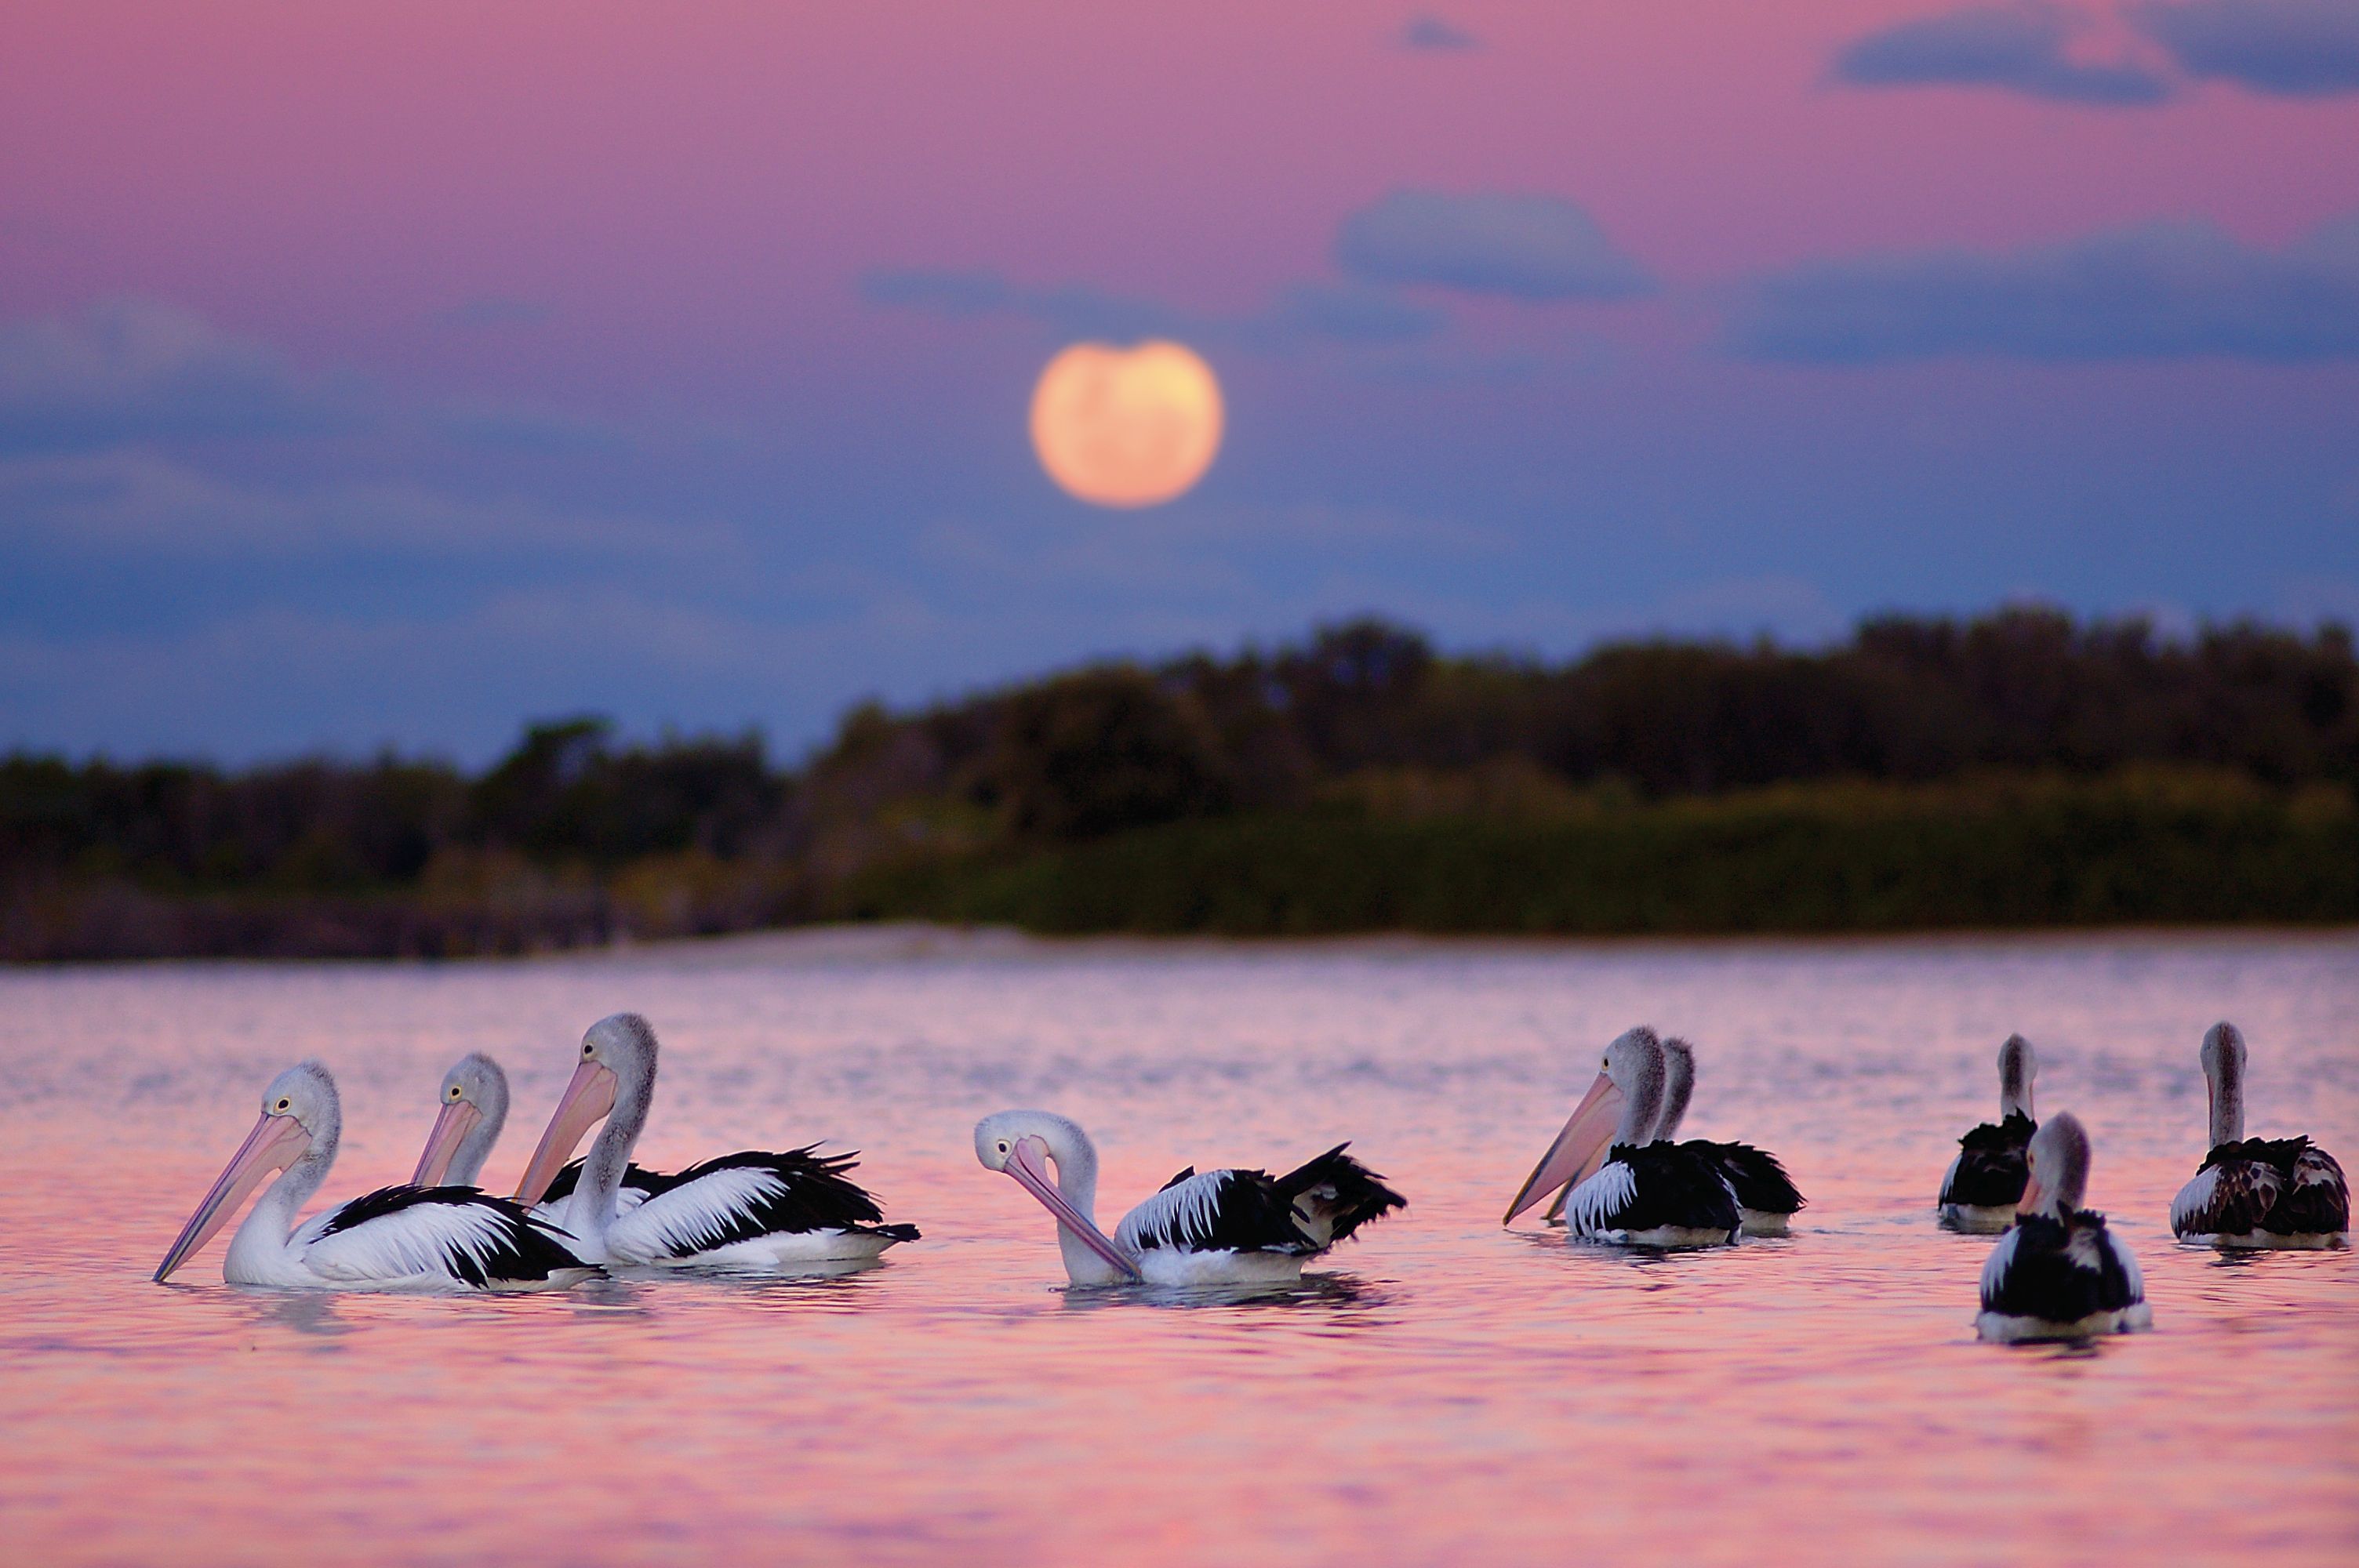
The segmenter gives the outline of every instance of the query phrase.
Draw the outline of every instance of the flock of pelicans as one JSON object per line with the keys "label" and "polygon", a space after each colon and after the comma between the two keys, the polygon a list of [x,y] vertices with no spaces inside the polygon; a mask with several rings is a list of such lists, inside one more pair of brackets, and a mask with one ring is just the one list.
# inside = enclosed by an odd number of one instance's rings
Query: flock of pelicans
{"label": "flock of pelicans", "polygon": [[[227,1224],[266,1177],[277,1174],[229,1243],[223,1276],[233,1284],[354,1290],[532,1291],[567,1288],[613,1267],[785,1271],[869,1259],[919,1235],[915,1227],[886,1223],[873,1197],[845,1176],[854,1160],[805,1150],[734,1152],[664,1175],[630,1162],[653,1099],[658,1042],[645,1018],[623,1012],[598,1022],[583,1038],[575,1069],[511,1199],[473,1185],[509,1108],[506,1075],[489,1056],[469,1054],[441,1080],[439,1113],[412,1178],[297,1222],[333,1163],[342,1120],[335,1082],[316,1061],[288,1068],[266,1090],[260,1119],[168,1249],[154,1278],[162,1282]],[[1253,1169],[1183,1170],[1105,1234],[1094,1218],[1098,1155],[1079,1124],[1046,1111],[1007,1110],[983,1119],[973,1132],[978,1161],[1015,1180],[1053,1215],[1068,1279],[1076,1285],[1272,1286],[1299,1281],[1303,1265],[1407,1201],[1339,1146],[1281,1176]],[[1659,1249],[1734,1245],[1745,1235],[1782,1234],[1805,1202],[1777,1157],[1746,1144],[1675,1140],[1695,1081],[1692,1049],[1641,1026],[1608,1045],[1597,1078],[1508,1206],[1506,1224],[1547,1198],[1547,1218],[1580,1242]],[[2091,1159],[2089,1134],[2071,1114],[2034,1120],[2032,1047],[2017,1035],[2000,1050],[2000,1119],[1966,1133],[1936,1201],[1943,1225],[2004,1234],[1983,1270],[1978,1329],[1986,1339],[2077,1338],[2149,1326],[2139,1267],[2099,1215],[2082,1208]],[[2245,1043],[2231,1023],[2209,1030],[2200,1052],[2210,1101],[2210,1152],[2170,1207],[2180,1239],[2227,1248],[2318,1248],[2343,1243],[2350,1198],[2340,1165],[2306,1139],[2244,1138]],[[603,1121],[584,1157],[573,1151]]]}

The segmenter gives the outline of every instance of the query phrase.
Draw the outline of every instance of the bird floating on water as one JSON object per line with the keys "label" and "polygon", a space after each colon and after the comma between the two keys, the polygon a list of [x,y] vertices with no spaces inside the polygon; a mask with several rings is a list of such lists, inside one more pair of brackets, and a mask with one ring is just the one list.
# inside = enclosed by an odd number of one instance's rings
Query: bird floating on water
{"label": "bird floating on water", "polygon": [[1657,1141],[1653,1135],[1664,1109],[1667,1074],[1665,1049],[1653,1030],[1640,1025],[1615,1038],[1603,1054],[1597,1078],[1514,1199],[1501,1223],[1508,1224],[1546,1194],[1569,1185],[1562,1207],[1568,1238],[1663,1249],[1688,1249],[1735,1243],[1742,1230],[1742,1214],[1734,1188],[1718,1163],[1687,1146]]}
{"label": "bird floating on water", "polygon": [[1960,1152],[1946,1173],[1937,1199],[1937,1213],[1944,1227],[1967,1232],[1996,1233],[2012,1225],[2027,1179],[2027,1150],[2038,1128],[2034,1108],[2035,1053],[2030,1043],[2019,1034],[2011,1034],[1997,1056],[2001,1085],[1999,1122],[1979,1124],[1960,1139]]}
{"label": "bird floating on water", "polygon": [[974,1128],[974,1152],[984,1168],[1007,1174],[1028,1192],[1059,1221],[1058,1238],[1071,1283],[1081,1286],[1137,1281],[1173,1286],[1284,1286],[1299,1281],[1305,1260],[1322,1255],[1374,1219],[1405,1206],[1405,1199],[1339,1146],[1279,1177],[1252,1169],[1184,1170],[1122,1218],[1114,1236],[1104,1235],[1093,1218],[1099,1161],[1093,1143],[1078,1123],[1052,1112],[1016,1109],[987,1116]]}
{"label": "bird floating on water", "polygon": [[330,1173],[342,1126],[339,1097],[332,1074],[317,1062],[304,1062],[277,1075],[265,1092],[260,1119],[171,1246],[153,1277],[162,1283],[234,1216],[247,1195],[272,1173],[279,1173],[231,1239],[223,1275],[229,1283],[353,1291],[537,1291],[566,1288],[599,1272],[571,1249],[568,1238],[509,1201],[460,1186],[400,1185],[383,1188],[297,1224],[296,1214]]}
{"label": "bird floating on water", "polygon": [[2039,1130],[2027,1147],[2028,1179],[2012,1227],[1994,1249],[1982,1271],[1976,1327],[1982,1339],[2002,1342],[2088,1338],[2149,1328],[2152,1321],[2137,1262],[2097,1214],[2081,1209],[2092,1157],[2089,1136],[2075,1116],[2063,1112]]}
{"label": "bird floating on water", "polygon": [[873,1197],[843,1174],[857,1163],[853,1155],[821,1155],[811,1147],[780,1152],[746,1151],[705,1161],[673,1175],[650,1175],[656,1188],[636,1206],[625,1207],[619,1199],[633,1148],[646,1123],[655,1083],[659,1046],[651,1024],[636,1013],[617,1013],[594,1023],[584,1035],[574,1072],[516,1189],[517,1201],[534,1203],[548,1195],[573,1150],[593,1124],[605,1122],[583,1161],[566,1221],[582,1256],[601,1264],[771,1271],[873,1259],[895,1244],[919,1238],[915,1226],[885,1223]]}
{"label": "bird floating on water", "polygon": [[2344,1173],[2332,1156],[2303,1137],[2270,1140],[2244,1138],[2244,1087],[2246,1051],[2240,1030],[2223,1021],[2207,1032],[2199,1054],[2208,1087],[2210,1148],[2196,1175],[2178,1193],[2169,1211],[2173,1232],[2180,1240],[2228,1249],[2320,1249],[2344,1245],[2350,1220],[2350,1195]]}

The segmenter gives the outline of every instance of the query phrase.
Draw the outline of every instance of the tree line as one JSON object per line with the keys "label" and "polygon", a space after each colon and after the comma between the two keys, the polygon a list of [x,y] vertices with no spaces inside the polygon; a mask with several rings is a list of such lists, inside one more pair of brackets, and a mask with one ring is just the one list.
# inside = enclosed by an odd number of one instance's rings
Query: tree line
{"label": "tree line", "polygon": [[[2049,610],[2015,608],[1968,620],[1883,616],[1825,649],[1661,639],[1612,643],[1560,664],[1502,654],[1445,654],[1415,631],[1372,619],[1334,625],[1277,648],[1089,666],[905,712],[864,704],[800,765],[779,765],[756,733],[626,741],[603,719],[536,722],[508,754],[478,774],[428,758],[316,759],[232,771],[196,762],[109,762],[18,753],[0,762],[0,957],[103,956],[138,952],[493,952],[943,905],[944,876],[1006,876],[1020,861],[1084,880],[1123,858],[1067,851],[1174,825],[1419,818],[1491,825],[1449,843],[1514,844],[1518,828],[1606,811],[1701,822],[1689,806],[1804,788],[1835,801],[1861,784],[1911,791],[1954,816],[1976,781],[2032,777],[2092,784],[2158,769],[2231,782],[2237,800],[2349,800],[2359,777],[2359,668],[2349,631],[2233,623],[2168,638],[2142,621],[2081,622]],[[1482,925],[1480,898],[1451,914],[1451,929]],[[1320,928],[1352,926],[1349,901]]]}

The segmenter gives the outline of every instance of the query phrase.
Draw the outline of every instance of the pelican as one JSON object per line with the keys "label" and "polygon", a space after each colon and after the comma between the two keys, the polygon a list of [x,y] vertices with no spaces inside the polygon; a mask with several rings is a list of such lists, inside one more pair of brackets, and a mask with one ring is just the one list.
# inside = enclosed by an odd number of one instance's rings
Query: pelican
{"label": "pelican", "polygon": [[2000,1342],[2087,1338],[2104,1334],[2135,1332],[2151,1327],[2151,1310],[2144,1299],[2141,1271],[2134,1257],[2107,1229],[2104,1216],[2080,1209],[2091,1162],[2091,1141],[2077,1118],[2061,1112],[2034,1136],[2027,1149],[2028,1179],[2013,1227],[1994,1249],[1980,1274],[1981,1312],[1974,1322],[1981,1338]]}
{"label": "pelican", "polygon": [[2302,1136],[2275,1140],[2244,1139],[2244,1085],[2246,1052],[2240,1031],[2223,1021],[2207,1032],[2200,1054],[2209,1092],[2211,1146],[2196,1175],[2180,1191],[2169,1210],[2173,1232],[2180,1240],[2231,1249],[2319,1249],[2342,1246],[2350,1225],[2350,1196],[2344,1173],[2334,1158]]}
{"label": "pelican", "polygon": [[1997,1057],[2001,1086],[1999,1122],[1979,1124],[1960,1139],[1960,1152],[1945,1173],[1936,1204],[1940,1224],[1955,1230],[1982,1233],[2002,1232],[2013,1224],[2027,1177],[2027,1151],[2038,1124],[2034,1118],[2034,1081],[2037,1065],[2032,1044],[2020,1034],[2009,1035]]}
{"label": "pelican", "polygon": [[264,1094],[260,1119],[168,1251],[153,1278],[161,1283],[231,1219],[265,1176],[280,1172],[231,1239],[223,1274],[228,1283],[356,1291],[438,1290],[536,1291],[565,1288],[599,1272],[566,1246],[562,1235],[507,1200],[459,1187],[404,1185],[384,1188],[296,1225],[295,1214],[322,1183],[334,1161],[341,1131],[340,1097],[325,1066],[310,1060],[278,1074]]}
{"label": "pelican", "polygon": [[1651,1136],[1662,1115],[1666,1079],[1665,1049],[1653,1030],[1641,1025],[1614,1039],[1603,1055],[1600,1075],[1511,1204],[1502,1222],[1507,1225],[1545,1194],[1573,1183],[1563,1204],[1568,1238],[1668,1249],[1732,1244],[1741,1233],[1742,1217],[1734,1188],[1718,1165],[1684,1146],[1655,1141]]}
{"label": "pelican", "polygon": [[635,1207],[624,1208],[618,1199],[631,1150],[644,1127],[655,1083],[658,1048],[653,1027],[639,1014],[618,1013],[594,1023],[584,1035],[577,1065],[516,1193],[527,1204],[546,1196],[562,1165],[592,1125],[605,1121],[583,1162],[567,1222],[583,1256],[598,1262],[652,1267],[704,1267],[762,1272],[875,1258],[892,1244],[919,1238],[915,1226],[885,1224],[872,1197],[842,1174],[856,1164],[852,1155],[823,1156],[808,1148],[782,1152],[742,1152],[703,1162],[674,1175],[655,1177],[658,1188]]}
{"label": "pelican", "polygon": [[[410,1182],[415,1185],[477,1186],[482,1166],[503,1131],[510,1103],[506,1076],[495,1059],[483,1053],[471,1053],[455,1064],[442,1078],[438,1098],[440,1111]],[[531,1213],[560,1229],[569,1228],[570,1208],[582,1162],[577,1159],[561,1169]],[[626,1167],[617,1195],[618,1212],[632,1209],[660,1187],[664,1179],[631,1162]]]}
{"label": "pelican", "polygon": [[1071,1283],[1094,1285],[1140,1281],[1165,1286],[1282,1286],[1299,1281],[1305,1259],[1322,1255],[1365,1224],[1405,1205],[1405,1199],[1338,1146],[1281,1177],[1249,1169],[1184,1170],[1122,1219],[1111,1238],[1099,1228],[1093,1217],[1098,1166],[1095,1146],[1078,1123],[1051,1112],[1016,1109],[987,1116],[974,1128],[974,1152],[984,1168],[1007,1174],[1039,1201],[1059,1221],[1058,1238]]}

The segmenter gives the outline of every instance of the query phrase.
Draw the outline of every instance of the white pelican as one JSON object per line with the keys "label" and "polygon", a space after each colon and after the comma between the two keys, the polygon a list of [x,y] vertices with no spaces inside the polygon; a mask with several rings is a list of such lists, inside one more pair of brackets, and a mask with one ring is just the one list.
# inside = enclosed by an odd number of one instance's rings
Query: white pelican
{"label": "white pelican", "polygon": [[2317,1249],[2343,1245],[2350,1220],[2350,1197],[2344,1173],[2332,1156],[2303,1137],[2273,1140],[2244,1139],[2244,1087],[2246,1050],[2239,1030],[2223,1021],[2207,1032],[2200,1054],[2209,1090],[2211,1146],[2196,1176],[2180,1190],[2170,1208],[2171,1229],[2181,1240],[2234,1249]]}
{"label": "white pelican", "polygon": [[2002,1045],[1998,1057],[2001,1088],[1999,1122],[1979,1124],[1960,1139],[1960,1152],[1944,1175],[1937,1200],[1937,1212],[1943,1227],[1967,1232],[1994,1233],[2006,1230],[2014,1221],[2027,1177],[2027,1150],[2038,1127],[2034,1111],[2035,1054],[2029,1041],[2015,1033]]}
{"label": "white pelican", "polygon": [[1982,1310],[1974,1322],[1981,1338],[2002,1342],[2084,1338],[2151,1327],[2151,1310],[2144,1299],[2141,1271],[2130,1252],[2108,1231],[2103,1216],[2080,1209],[2091,1161],[2090,1139],[2076,1117],[2061,1112],[2034,1135],[2027,1151],[2028,1180],[2013,1227],[1993,1249],[1979,1280]]}
{"label": "white pelican", "polygon": [[743,1152],[703,1162],[671,1176],[655,1178],[660,1189],[627,1210],[617,1202],[630,1152],[644,1127],[655,1083],[658,1046],[653,1028],[639,1014],[619,1013],[595,1022],[584,1036],[577,1065],[516,1191],[519,1202],[540,1199],[589,1128],[603,1119],[605,1123],[585,1158],[567,1222],[579,1252],[596,1262],[654,1267],[706,1267],[756,1271],[872,1259],[895,1243],[919,1238],[913,1225],[885,1225],[872,1196],[842,1175],[856,1163],[852,1155],[822,1156],[808,1148],[782,1152]]}
{"label": "white pelican", "polygon": [[1717,1166],[1682,1146],[1653,1141],[1652,1134],[1661,1117],[1666,1080],[1665,1050],[1653,1030],[1641,1025],[1614,1039],[1603,1054],[1598,1077],[1513,1201],[1501,1223],[1508,1224],[1544,1195],[1570,1184],[1563,1212],[1569,1238],[1659,1248],[1690,1248],[1734,1243],[1742,1228],[1741,1212],[1734,1188]]}
{"label": "white pelican", "polygon": [[341,1130],[340,1102],[332,1077],[322,1065],[307,1061],[278,1074],[264,1095],[260,1119],[170,1248],[153,1277],[161,1283],[234,1217],[248,1195],[272,1172],[281,1172],[235,1232],[224,1260],[223,1278],[228,1283],[350,1290],[451,1290],[535,1291],[565,1288],[598,1272],[567,1246],[561,1235],[507,1200],[457,1187],[389,1186],[296,1224],[296,1212],[323,1182],[334,1160]]}
{"label": "white pelican", "polygon": [[1136,1280],[1168,1286],[1284,1285],[1299,1281],[1305,1258],[1320,1256],[1386,1212],[1405,1206],[1404,1199],[1338,1146],[1282,1177],[1245,1169],[1185,1170],[1125,1217],[1111,1238],[1097,1227],[1093,1216],[1098,1164],[1094,1145],[1078,1123],[1050,1112],[1018,1109],[986,1116],[974,1129],[974,1148],[982,1165],[1014,1178],[1059,1220],[1059,1243],[1071,1284],[1092,1286]]}
{"label": "white pelican", "polygon": [[[411,1180],[413,1185],[477,1186],[482,1166],[503,1131],[510,1099],[506,1076],[496,1060],[482,1053],[471,1053],[453,1065],[441,1080],[438,1098],[440,1110]],[[576,1160],[562,1167],[531,1213],[561,1229],[569,1229],[571,1201],[576,1189],[582,1161]],[[633,1163],[627,1164],[616,1199],[619,1212],[635,1207],[663,1184],[665,1179]]]}

